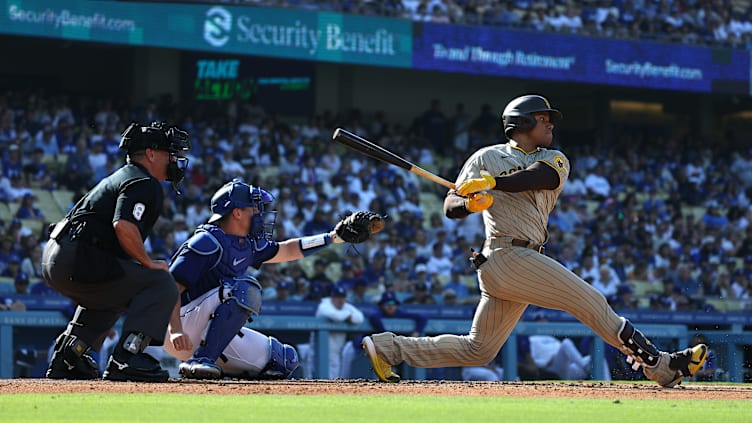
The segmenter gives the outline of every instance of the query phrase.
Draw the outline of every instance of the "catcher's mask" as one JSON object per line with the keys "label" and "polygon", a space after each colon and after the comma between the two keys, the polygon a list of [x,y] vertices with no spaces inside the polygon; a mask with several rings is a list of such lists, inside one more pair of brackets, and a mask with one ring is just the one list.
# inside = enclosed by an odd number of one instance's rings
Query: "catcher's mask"
{"label": "catcher's mask", "polygon": [[520,130],[525,131],[533,128],[537,124],[533,113],[544,112],[549,112],[550,122],[555,123],[563,119],[562,113],[558,110],[552,107],[549,101],[545,97],[538,95],[526,95],[513,99],[505,108],[501,117],[504,132],[506,137],[510,139],[514,130]]}
{"label": "catcher's mask", "polygon": [[209,218],[208,223],[215,223],[236,208],[255,207],[259,210],[251,218],[251,223],[249,236],[255,239],[265,238],[271,241],[276,220],[276,211],[271,210],[267,210],[271,202],[275,199],[273,195],[264,189],[244,183],[238,179],[234,179],[221,187],[211,198],[211,206],[212,216]]}
{"label": "catcher's mask", "polygon": [[162,150],[170,153],[170,161],[167,168],[167,180],[171,182],[175,191],[180,194],[178,184],[183,180],[188,164],[188,158],[181,156],[191,149],[191,145],[187,132],[181,130],[175,126],[169,126],[163,122],[154,122],[147,126],[143,126],[137,123],[132,123],[122,132],[119,148],[127,150],[129,154],[147,149]]}

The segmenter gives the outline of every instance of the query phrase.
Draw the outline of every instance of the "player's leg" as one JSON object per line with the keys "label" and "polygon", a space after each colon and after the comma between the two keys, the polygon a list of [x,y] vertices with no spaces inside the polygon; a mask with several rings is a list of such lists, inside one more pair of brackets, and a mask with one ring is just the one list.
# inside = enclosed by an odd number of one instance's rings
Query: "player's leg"
{"label": "player's leg", "polygon": [[493,297],[483,291],[474,316],[470,333],[466,335],[453,335],[447,334],[431,337],[412,337],[398,336],[390,332],[381,333],[364,338],[364,343],[372,342],[376,353],[390,365],[397,365],[404,361],[411,366],[426,368],[469,366],[483,366],[494,359],[526,308],[527,304],[503,300]]}
{"label": "player's leg", "polygon": [[163,346],[164,350],[173,357],[179,360],[184,361],[189,360],[195,350],[204,338],[214,311],[221,303],[218,292],[218,287],[202,295],[181,308],[180,314],[183,333],[189,337],[194,347],[193,350],[183,350],[179,351],[175,349],[169,340],[166,340]]}
{"label": "player's leg", "polygon": [[190,359],[180,364],[179,369],[180,374],[187,378],[208,379],[217,379],[222,377],[222,372],[217,360],[229,344],[238,334],[241,329],[250,318],[252,314],[258,314],[261,303],[260,287],[255,279],[248,277],[239,277],[221,287],[220,303],[212,312],[210,321],[204,337]]}
{"label": "player's leg", "polygon": [[[169,372],[161,368],[159,361],[143,351],[150,345],[162,345],[164,341],[165,331],[178,296],[178,291],[174,280],[168,272],[149,269],[127,260],[119,260],[125,271],[125,276],[112,284],[119,286],[126,290],[136,291],[135,295],[131,295],[122,329],[122,333],[109,359],[107,367],[103,375],[104,379],[116,381],[166,381],[169,377]],[[129,288],[123,286],[128,284]]]}
{"label": "player's leg", "polygon": [[104,332],[116,322],[118,314],[111,311],[99,312],[78,306],[73,318],[64,331],[56,340],[48,369],[46,373],[46,378],[57,379],[95,379],[99,377],[99,367],[90,353],[92,346],[98,346],[99,339],[104,337],[99,334]]}
{"label": "player's leg", "polygon": [[240,331],[227,346],[217,361],[224,374],[228,376],[249,379],[286,379],[293,373],[298,366],[298,358],[297,351],[290,345],[279,342],[276,338],[270,337],[251,329],[244,327]]}
{"label": "player's leg", "polygon": [[638,330],[628,321],[615,313],[601,293],[568,269],[556,261],[529,249],[521,248],[503,248],[495,251],[480,270],[481,275],[490,271],[494,277],[484,277],[489,292],[499,297],[521,302],[528,302],[542,307],[566,311],[588,326],[607,343],[619,349],[634,361],[636,366],[643,366],[646,376],[663,386],[674,386],[684,377],[693,374],[704,363],[706,347],[700,346],[671,354],[661,352]]}

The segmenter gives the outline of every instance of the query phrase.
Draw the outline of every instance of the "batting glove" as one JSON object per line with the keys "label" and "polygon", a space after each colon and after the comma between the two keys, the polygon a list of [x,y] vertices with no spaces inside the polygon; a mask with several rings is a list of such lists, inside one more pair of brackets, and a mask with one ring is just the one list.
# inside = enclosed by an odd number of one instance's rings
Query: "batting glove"
{"label": "batting glove", "polygon": [[482,211],[490,208],[493,203],[494,199],[492,195],[484,191],[481,192],[473,193],[465,200],[465,207],[468,212],[474,213]]}
{"label": "batting glove", "polygon": [[464,181],[459,184],[456,189],[457,194],[464,196],[468,196],[468,194],[492,190],[496,185],[496,179],[487,171],[484,170],[480,172],[481,178],[475,178]]}

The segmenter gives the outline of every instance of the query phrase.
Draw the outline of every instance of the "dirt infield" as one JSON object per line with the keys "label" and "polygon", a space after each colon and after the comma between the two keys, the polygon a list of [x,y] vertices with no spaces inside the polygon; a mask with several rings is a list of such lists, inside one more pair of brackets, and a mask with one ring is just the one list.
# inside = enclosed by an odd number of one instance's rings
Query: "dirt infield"
{"label": "dirt infield", "polygon": [[663,389],[654,385],[610,382],[468,382],[446,381],[404,381],[398,384],[387,384],[366,380],[333,380],[245,381],[224,380],[220,381],[187,381],[175,379],[165,383],[143,383],[92,381],[59,381],[43,379],[2,379],[0,383],[0,394],[21,393],[164,393],[222,395],[274,394],[279,395],[404,395],[561,398],[644,399],[752,400],[752,385],[732,384],[686,384],[670,389]]}

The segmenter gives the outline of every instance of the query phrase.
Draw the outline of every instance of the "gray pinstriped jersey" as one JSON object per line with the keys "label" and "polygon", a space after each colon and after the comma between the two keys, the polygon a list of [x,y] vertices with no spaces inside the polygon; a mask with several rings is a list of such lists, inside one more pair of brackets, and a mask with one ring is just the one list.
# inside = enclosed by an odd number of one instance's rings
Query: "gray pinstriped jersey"
{"label": "gray pinstriped jersey", "polygon": [[543,162],[556,170],[559,177],[559,185],[553,190],[541,190],[513,193],[491,190],[494,200],[493,206],[482,213],[485,227],[485,237],[512,237],[544,244],[548,237],[548,218],[569,175],[570,163],[566,156],[561,151],[542,148],[528,154],[519,148],[507,143],[484,147],[473,154],[465,163],[456,180],[457,184],[467,179],[480,177],[480,170],[486,170],[495,176],[502,176],[527,168],[536,162]]}

